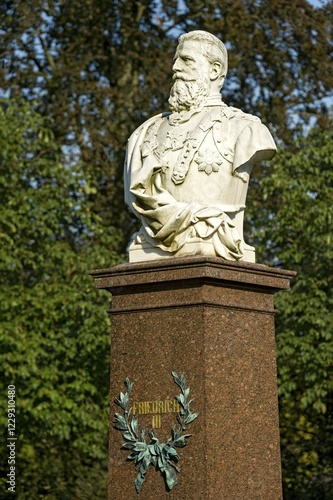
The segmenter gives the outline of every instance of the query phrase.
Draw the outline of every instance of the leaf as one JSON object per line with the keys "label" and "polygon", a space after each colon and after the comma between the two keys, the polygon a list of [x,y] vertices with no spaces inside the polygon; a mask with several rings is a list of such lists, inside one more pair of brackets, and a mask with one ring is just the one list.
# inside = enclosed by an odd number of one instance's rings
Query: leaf
{"label": "leaf", "polygon": [[187,445],[186,439],[193,435],[190,434],[186,434],[180,437],[174,442],[174,446],[177,447],[183,447]]}
{"label": "leaf", "polygon": [[177,374],[176,372],[172,371],[171,373],[176,384],[181,388],[181,383],[180,379]]}
{"label": "leaf", "polygon": [[148,455],[143,458],[142,464],[140,468],[143,473],[146,473],[149,467],[152,460],[152,457],[149,455]]}
{"label": "leaf", "polygon": [[139,453],[139,454],[137,458],[137,462],[139,462],[144,458],[148,456],[149,456],[149,450],[147,449],[143,450]]}
{"label": "leaf", "polygon": [[177,439],[180,435],[182,430],[181,428],[175,425],[173,426],[171,431],[173,440]]}
{"label": "leaf", "polygon": [[138,452],[133,451],[130,455],[128,455],[126,459],[132,461],[136,461],[138,456]]}
{"label": "leaf", "polygon": [[178,413],[176,417],[176,418],[178,422],[181,426],[182,430],[186,429],[185,428],[185,426],[182,420],[180,415]]}
{"label": "leaf", "polygon": [[148,445],[144,442],[136,442],[135,445],[135,451],[140,451],[140,452],[147,449]]}
{"label": "leaf", "polygon": [[127,423],[125,419],[121,414],[117,413],[115,413],[115,427],[120,430],[127,430],[128,428]]}
{"label": "leaf", "polygon": [[121,392],[120,391],[119,398],[115,398],[114,402],[124,410],[126,411],[129,400],[127,393],[125,394],[124,394]]}
{"label": "leaf", "polygon": [[197,413],[189,413],[189,414],[185,419],[185,424],[189,424],[197,418],[199,414],[199,412],[195,412]]}
{"label": "leaf", "polygon": [[158,457],[157,462],[158,468],[162,471],[164,471],[166,467],[167,463],[165,457],[164,457],[161,452]]}
{"label": "leaf", "polygon": [[168,459],[169,457],[169,453],[170,447],[163,444],[162,446],[161,444],[161,453],[164,457],[164,458]]}
{"label": "leaf", "polygon": [[156,437],[155,433],[153,429],[152,429],[148,430],[148,432],[149,436],[152,441],[152,442],[156,442],[158,441]]}
{"label": "leaf", "polygon": [[130,449],[130,450],[135,448],[135,443],[131,442],[127,442],[123,444],[122,447],[122,448],[126,449]]}
{"label": "leaf", "polygon": [[180,457],[179,456],[177,453],[177,451],[172,447],[168,447],[168,455],[174,460],[178,461]]}
{"label": "leaf", "polygon": [[134,416],[132,419],[132,420],[130,425],[134,435],[138,438],[138,418]]}
{"label": "leaf", "polygon": [[166,483],[170,491],[173,487],[178,484],[177,476],[175,471],[172,467],[168,466],[166,466],[164,470],[165,477]]}
{"label": "leaf", "polygon": [[129,402],[129,398],[128,393],[123,394],[121,391],[120,395],[121,407],[125,410],[126,410]]}
{"label": "leaf", "polygon": [[138,493],[139,493],[142,487],[142,485],[145,480],[144,474],[140,472],[139,472],[136,477],[134,481],[135,488],[137,492]]}
{"label": "leaf", "polygon": [[187,419],[191,412],[190,411],[188,408],[188,405],[185,405],[183,412],[179,412],[183,415],[183,420],[185,421]]}
{"label": "leaf", "polygon": [[127,393],[130,394],[132,390],[134,383],[132,382],[127,378],[126,377],[125,384],[127,391]]}
{"label": "leaf", "polygon": [[122,402],[119,400],[121,399],[115,398],[114,401],[116,404],[122,408]]}
{"label": "leaf", "polygon": [[149,445],[148,446],[149,452],[152,456],[156,456],[158,455],[158,451],[156,451],[156,444],[151,444]]}
{"label": "leaf", "polygon": [[181,404],[179,405],[184,406],[185,400],[184,395],[182,394],[178,395],[174,398]]}
{"label": "leaf", "polygon": [[183,372],[180,378],[181,387],[184,392],[186,389],[186,379],[184,374]]}
{"label": "leaf", "polygon": [[135,440],[130,432],[126,432],[124,433],[123,434],[123,438],[128,441],[135,441],[133,442],[137,441]]}

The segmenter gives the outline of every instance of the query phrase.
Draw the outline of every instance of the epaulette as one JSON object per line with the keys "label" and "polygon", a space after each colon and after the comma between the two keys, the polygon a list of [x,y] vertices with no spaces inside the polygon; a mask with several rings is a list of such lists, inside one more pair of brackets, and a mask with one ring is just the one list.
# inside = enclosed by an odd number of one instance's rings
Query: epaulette
{"label": "epaulette", "polygon": [[257,116],[247,113],[246,113],[239,109],[238,108],[226,106],[222,108],[221,112],[228,118],[237,118],[246,120],[251,121],[262,121]]}

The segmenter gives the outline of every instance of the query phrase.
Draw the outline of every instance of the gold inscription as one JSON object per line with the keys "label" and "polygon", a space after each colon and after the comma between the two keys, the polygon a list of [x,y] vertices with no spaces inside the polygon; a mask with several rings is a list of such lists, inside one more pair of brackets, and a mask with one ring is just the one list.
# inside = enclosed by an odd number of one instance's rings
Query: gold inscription
{"label": "gold inscription", "polygon": [[152,418],[152,427],[153,429],[157,429],[161,428],[161,415],[154,415]]}
{"label": "gold inscription", "polygon": [[141,415],[142,414],[153,414],[172,413],[176,413],[180,411],[179,403],[175,400],[169,400],[161,401],[157,400],[154,401],[133,402],[132,411],[133,415],[137,414]]}

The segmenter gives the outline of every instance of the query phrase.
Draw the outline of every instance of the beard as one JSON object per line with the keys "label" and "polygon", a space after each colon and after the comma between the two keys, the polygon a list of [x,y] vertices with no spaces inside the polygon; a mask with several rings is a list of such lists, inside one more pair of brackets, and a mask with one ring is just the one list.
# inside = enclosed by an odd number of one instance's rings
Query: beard
{"label": "beard", "polygon": [[187,111],[201,107],[210,91],[210,82],[209,78],[202,76],[195,80],[186,80],[183,78],[176,78],[170,92],[170,96],[168,102],[172,112],[178,112]]}

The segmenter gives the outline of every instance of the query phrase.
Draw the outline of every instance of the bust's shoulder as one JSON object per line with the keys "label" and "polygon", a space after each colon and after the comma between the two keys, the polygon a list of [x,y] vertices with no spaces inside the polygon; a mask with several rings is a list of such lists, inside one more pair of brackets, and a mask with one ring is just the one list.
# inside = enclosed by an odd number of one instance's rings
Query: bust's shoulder
{"label": "bust's shoulder", "polygon": [[246,113],[239,109],[234,107],[225,105],[226,106],[221,106],[221,113],[225,115],[228,119],[239,120],[245,122],[254,122],[261,123],[261,122],[260,118],[254,115],[247,113]]}
{"label": "bust's shoulder", "polygon": [[143,132],[146,131],[150,126],[168,116],[172,113],[169,112],[162,112],[164,113],[159,113],[159,114],[152,117],[151,117],[144,122],[134,131],[129,139],[129,140],[133,137],[140,135],[142,131]]}

